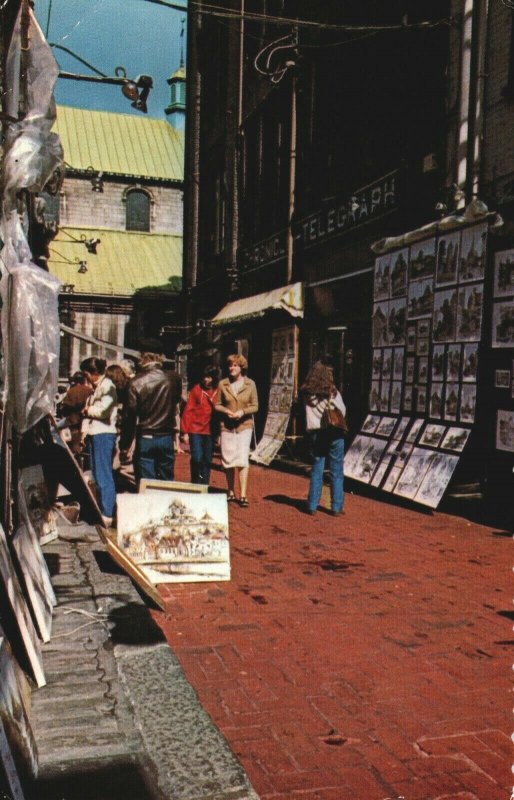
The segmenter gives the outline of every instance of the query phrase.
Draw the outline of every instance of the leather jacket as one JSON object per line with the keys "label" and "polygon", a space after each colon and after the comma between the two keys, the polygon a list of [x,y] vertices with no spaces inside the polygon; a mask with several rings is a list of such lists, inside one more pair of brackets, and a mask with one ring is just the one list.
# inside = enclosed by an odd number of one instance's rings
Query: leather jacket
{"label": "leather jacket", "polygon": [[121,430],[120,445],[120,450],[128,450],[132,442],[137,428],[138,435],[172,435],[176,425],[177,405],[181,397],[182,386],[180,377],[173,371],[165,372],[154,364],[145,367],[129,382],[127,402],[123,414]]}

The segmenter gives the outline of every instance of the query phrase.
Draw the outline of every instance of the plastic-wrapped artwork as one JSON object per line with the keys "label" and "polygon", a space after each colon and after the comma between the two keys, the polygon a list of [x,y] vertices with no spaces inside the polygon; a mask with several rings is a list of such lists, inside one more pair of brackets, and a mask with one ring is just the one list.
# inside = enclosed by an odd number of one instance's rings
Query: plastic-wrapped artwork
{"label": "plastic-wrapped artwork", "polygon": [[3,275],[0,285],[2,304],[1,322],[4,360],[4,405],[6,414],[19,433],[23,433],[38,422],[44,416],[54,411],[54,400],[57,390],[60,335],[58,313],[59,280],[35,265],[20,264]]}
{"label": "plastic-wrapped artwork", "polygon": [[[0,236],[4,244],[0,257],[8,269],[21,263],[29,264],[32,257],[18,212],[17,199],[19,191],[26,190],[33,192],[42,191],[48,182],[56,183],[56,176],[63,171],[63,152],[59,137],[50,130],[56,118],[56,112],[53,89],[58,76],[58,67],[51,50],[31,10],[29,8],[29,48],[24,54],[24,66],[26,71],[25,92],[23,100],[24,114],[23,119],[7,125],[3,150],[2,179],[2,218],[0,222]],[[17,120],[20,106],[20,78],[22,53],[21,37],[23,6],[21,7],[15,26],[6,61],[5,84],[11,89],[6,93],[5,112]]]}

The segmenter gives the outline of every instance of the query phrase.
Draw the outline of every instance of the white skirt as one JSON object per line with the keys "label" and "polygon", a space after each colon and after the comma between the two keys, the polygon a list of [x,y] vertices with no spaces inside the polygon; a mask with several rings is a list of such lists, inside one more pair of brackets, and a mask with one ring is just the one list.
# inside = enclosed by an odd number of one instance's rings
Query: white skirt
{"label": "white skirt", "polygon": [[249,454],[252,436],[252,428],[246,428],[239,432],[228,430],[222,430],[220,439],[222,464],[225,469],[230,469],[236,467],[245,467],[249,465]]}

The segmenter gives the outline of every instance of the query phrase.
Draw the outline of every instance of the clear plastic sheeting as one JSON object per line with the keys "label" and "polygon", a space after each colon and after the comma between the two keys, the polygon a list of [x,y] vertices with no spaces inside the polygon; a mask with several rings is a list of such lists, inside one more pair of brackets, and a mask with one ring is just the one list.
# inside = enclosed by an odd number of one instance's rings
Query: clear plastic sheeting
{"label": "clear plastic sheeting", "polygon": [[[5,110],[12,118],[18,118],[21,106],[24,112],[23,119],[8,124],[3,149],[4,153],[2,169],[2,220],[0,224],[0,236],[6,245],[1,258],[10,267],[20,263],[28,264],[30,260],[26,238],[17,214],[17,194],[24,189],[33,192],[41,191],[50,180],[55,183],[57,174],[63,171],[63,152],[58,134],[50,132],[56,118],[56,112],[53,89],[58,76],[58,67],[52,52],[31,10],[28,10],[28,49],[22,52],[22,20],[24,11],[22,6],[15,25],[6,63],[5,85],[9,87],[5,102]],[[25,77],[21,78],[22,65]]]}
{"label": "clear plastic sheeting", "polygon": [[1,323],[4,357],[4,378],[3,397],[5,413],[19,433],[24,433],[46,415],[54,412],[55,398],[57,392],[60,337],[58,310],[58,301],[60,281],[35,265],[20,264],[4,274],[0,282],[2,305]]}

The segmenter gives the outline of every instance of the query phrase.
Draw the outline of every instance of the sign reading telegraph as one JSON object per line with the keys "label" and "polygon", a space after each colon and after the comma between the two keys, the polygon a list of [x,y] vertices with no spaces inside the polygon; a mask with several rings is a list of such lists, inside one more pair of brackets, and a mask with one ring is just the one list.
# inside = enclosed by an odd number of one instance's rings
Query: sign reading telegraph
{"label": "sign reading telegraph", "polygon": [[331,204],[306,218],[299,223],[295,237],[305,247],[309,247],[356,227],[397,207],[398,175],[398,169],[384,176],[375,182],[355,191],[350,197],[340,201],[336,200]]}

